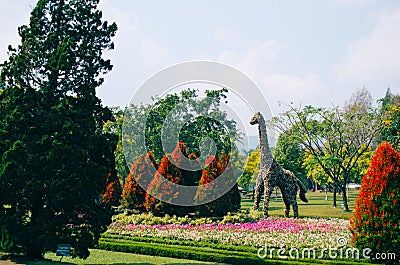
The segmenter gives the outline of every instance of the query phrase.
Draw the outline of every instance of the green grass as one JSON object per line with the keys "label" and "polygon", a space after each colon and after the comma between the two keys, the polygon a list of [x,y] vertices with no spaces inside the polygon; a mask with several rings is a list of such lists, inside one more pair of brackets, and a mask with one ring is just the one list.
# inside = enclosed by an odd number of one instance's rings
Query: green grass
{"label": "green grass", "polygon": [[89,258],[85,260],[77,259],[73,259],[69,257],[64,257],[60,263],[60,257],[56,257],[54,253],[49,253],[44,256],[46,260],[40,261],[28,261],[21,259],[16,258],[11,260],[17,264],[38,265],[58,265],[77,264],[81,265],[86,264],[103,264],[126,265],[130,264],[143,265],[160,265],[164,264],[175,265],[182,265],[187,264],[196,265],[205,264],[211,265],[222,264],[220,263],[214,263],[197,261],[164,257],[153,256],[116,252],[106,251],[104,250],[92,249],[91,254]]}
{"label": "green grass", "polygon": [[[135,254],[129,253],[115,252],[103,250],[99,250],[93,249],[90,256],[87,260],[73,259],[65,256],[60,263],[60,257],[56,257],[52,252],[45,255],[45,261],[28,261],[21,259],[12,260],[18,264],[39,265],[86,264],[105,264],[124,265],[133,264],[148,265],[169,264],[173,265],[184,264],[222,264],[220,263],[214,263],[164,257]],[[302,202],[298,199],[300,217],[311,217],[342,218],[347,219],[351,217],[352,212],[346,212],[339,206],[342,202],[342,197],[338,195],[337,200],[337,208],[332,208],[332,193],[328,193],[328,200],[325,200],[325,192],[308,192],[307,195],[309,202],[307,203]],[[207,254],[208,251],[211,256],[214,251],[214,255],[226,255],[230,251],[234,253],[238,250],[219,250],[213,249],[199,248],[188,246],[182,247],[183,244],[172,245],[167,242],[160,244],[161,242],[139,242],[137,243],[150,246],[158,243],[160,246],[169,250],[185,248],[190,252],[199,252],[199,254]],[[283,216],[284,212],[284,204],[281,198],[271,198],[269,209],[270,216]],[[354,190],[350,190],[349,195],[349,204],[350,210],[354,209],[355,201],[358,191]],[[247,197],[242,199],[242,209],[251,209],[253,205],[252,199]],[[291,261],[285,261],[286,264],[298,264],[297,262]],[[291,216],[294,214],[291,210]],[[350,261],[349,264],[355,264]],[[260,209],[263,207],[260,204]],[[329,261],[324,261],[329,264]]]}
{"label": "green grass", "polygon": [[[350,190],[348,195],[350,212],[345,211],[339,206],[342,202],[342,196],[337,195],[337,208],[332,207],[332,200],[333,194],[328,192],[328,200],[325,200],[325,192],[307,192],[306,196],[310,202],[307,203],[301,202],[298,197],[299,213],[299,217],[316,217],[335,218],[339,218],[348,219],[351,217],[355,204],[355,199],[358,194],[358,190]],[[278,194],[278,198],[271,198],[269,206],[269,216],[284,216],[285,207],[282,198],[279,198],[279,192]],[[241,209],[251,209],[253,206],[253,201],[251,197],[247,197],[242,199]],[[259,211],[263,211],[262,210],[263,199],[260,204]],[[293,211],[291,208],[291,216],[293,216]]]}

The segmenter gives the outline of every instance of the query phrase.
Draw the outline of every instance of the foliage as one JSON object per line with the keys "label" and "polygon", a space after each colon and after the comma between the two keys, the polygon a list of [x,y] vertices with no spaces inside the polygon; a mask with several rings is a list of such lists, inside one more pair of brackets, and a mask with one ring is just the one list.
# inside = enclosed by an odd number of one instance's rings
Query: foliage
{"label": "foliage", "polygon": [[109,133],[115,134],[118,138],[118,140],[114,154],[115,158],[115,162],[116,166],[115,167],[117,171],[118,176],[122,181],[122,183],[125,183],[125,179],[130,173],[128,165],[127,165],[122,144],[122,129],[124,118],[124,110],[118,107],[111,108],[113,115],[114,119],[107,121],[104,125],[104,132]]}
{"label": "foliage", "polygon": [[212,223],[212,219],[208,218],[198,218],[194,219],[187,216],[178,216],[174,215],[172,216],[168,215],[160,216],[156,216],[151,213],[142,213],[140,214],[133,214],[129,215],[125,214],[120,214],[113,217],[113,222],[123,225],[136,224],[154,225],[161,224],[165,225],[166,224],[190,224],[195,225],[208,224]]}
{"label": "foliage", "polygon": [[[311,106],[307,106],[301,109],[292,107],[287,111],[281,114],[280,117],[274,118],[274,124],[281,132],[290,131],[291,137],[299,143],[315,158],[314,162],[318,163],[327,176],[332,180],[335,188],[341,188],[345,210],[349,211],[347,200],[347,184],[352,181],[351,177],[355,175],[354,171],[360,158],[368,151],[378,131],[380,120],[380,116],[376,109],[368,109],[368,112],[361,111],[358,106],[344,110],[337,108],[330,109],[326,108],[316,108]],[[336,206],[336,193],[334,193],[334,206]]]}
{"label": "foliage", "polygon": [[291,131],[287,131],[280,134],[274,151],[274,158],[282,167],[291,171],[304,183],[306,182],[306,175],[304,167],[304,153],[305,151],[301,144],[292,137]]}
{"label": "foliage", "polygon": [[145,156],[140,154],[137,159],[132,165],[128,177],[126,178],[122,194],[123,204],[124,207],[130,209],[145,210],[146,191],[139,185],[138,180],[140,180],[143,185],[148,185],[153,178],[154,173],[155,169],[153,169],[158,167],[151,152],[147,152],[149,153]]}
{"label": "foliage", "polygon": [[[193,185],[199,181],[195,179],[200,177],[198,173],[184,170],[182,164],[184,161],[185,157],[187,157],[195,162],[199,162],[194,154],[188,156],[186,150],[186,146],[183,142],[179,142],[172,153],[165,155],[162,159],[157,171],[156,172],[153,179],[150,183],[147,190],[145,205],[146,209],[156,215],[166,214],[184,216],[194,209],[190,207],[180,206],[171,204],[166,202],[173,196],[175,198],[179,198],[180,194],[171,183],[182,185]],[[163,184],[160,180],[160,178],[165,178],[170,182]],[[157,197],[156,197],[151,194],[157,194]]]}
{"label": "foliage", "polygon": [[240,177],[238,183],[239,186],[247,190],[251,189],[250,188],[250,183],[255,183],[259,172],[259,171],[260,149],[255,149],[257,150],[252,151],[248,157],[245,165],[243,173]]}
{"label": "foliage", "polygon": [[363,179],[361,189],[356,201],[356,206],[354,215],[351,221],[351,230],[353,234],[353,242],[359,249],[368,248],[373,249],[373,254],[378,253],[395,253],[398,258],[400,255],[400,225],[399,227],[400,214],[399,210],[400,206],[400,153],[395,151],[389,143],[383,142],[377,149],[372,161],[371,165]]}
{"label": "foliage", "polygon": [[[199,202],[206,200],[212,194],[213,194],[227,190],[229,191],[217,199],[202,205],[198,207],[200,216],[223,216],[230,212],[235,212],[239,210],[241,198],[233,171],[232,167],[229,164],[229,159],[226,154],[222,154],[218,159],[214,156],[210,156],[206,163],[207,166],[203,169],[200,181],[200,186],[195,196],[195,200]],[[227,181],[216,186],[212,181],[218,178],[222,174],[226,174],[227,178]],[[210,185],[206,188],[201,185]]]}
{"label": "foliage", "polygon": [[318,161],[313,154],[312,154],[307,150],[306,150],[304,155],[304,159],[303,164],[307,176],[320,185],[325,187],[333,184],[333,180],[327,175],[321,166],[318,162]]}
{"label": "foliage", "polygon": [[120,180],[117,174],[115,169],[113,169],[107,174],[106,186],[105,190],[102,196],[102,200],[106,205],[113,206],[119,206],[122,193],[122,190]]}
{"label": "foliage", "polygon": [[22,43],[16,48],[9,47],[9,59],[2,64],[1,79],[4,89],[0,96],[0,157],[0,231],[2,231],[2,242],[9,236],[17,251],[38,259],[47,251],[54,251],[58,242],[68,243],[72,245],[72,255],[86,258],[89,254],[88,248],[93,246],[110,221],[111,210],[101,202],[101,197],[109,170],[114,166],[115,137],[102,131],[103,123],[112,118],[110,110],[102,106],[96,95],[96,90],[103,82],[103,76],[113,68],[109,61],[102,58],[103,51],[114,49],[111,39],[115,34],[117,26],[102,20],[102,14],[97,8],[98,0],[75,1],[40,0],[32,11],[29,25],[21,26],[18,30]]}
{"label": "foliage", "polygon": [[[203,161],[208,158],[210,152],[214,147],[211,141],[203,141],[207,138],[214,140],[216,155],[218,156],[223,153],[229,154],[235,150],[231,150],[232,141],[241,138],[236,129],[236,122],[233,120],[228,120],[227,113],[220,110],[220,101],[225,98],[226,89],[212,90],[205,90],[205,98],[200,98],[197,90],[189,89],[180,92],[180,94],[169,94],[162,98],[156,98],[152,104],[144,105],[132,105],[126,110],[124,122],[124,126],[125,130],[123,132],[124,144],[136,143],[141,141],[139,130],[145,123],[145,142],[146,148],[154,154],[156,161],[160,162],[164,155],[172,152],[177,141],[185,142],[188,150],[188,154],[193,153],[200,158],[200,154],[204,157]],[[134,151],[126,150],[126,152],[131,152],[126,157],[137,157]],[[173,137],[179,134],[179,140]]]}
{"label": "foliage", "polygon": [[388,105],[384,108],[386,108],[385,113],[385,117],[382,126],[380,127],[380,131],[382,135],[384,140],[386,140],[392,144],[395,149],[400,150],[400,102],[397,106],[395,105]]}

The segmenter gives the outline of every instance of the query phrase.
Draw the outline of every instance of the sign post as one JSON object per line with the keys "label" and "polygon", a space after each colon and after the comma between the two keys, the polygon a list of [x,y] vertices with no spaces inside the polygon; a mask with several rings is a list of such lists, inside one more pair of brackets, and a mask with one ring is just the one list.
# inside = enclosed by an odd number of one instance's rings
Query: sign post
{"label": "sign post", "polygon": [[57,244],[56,256],[61,256],[60,262],[64,256],[70,256],[71,253],[70,248],[71,250],[71,245],[69,244]]}

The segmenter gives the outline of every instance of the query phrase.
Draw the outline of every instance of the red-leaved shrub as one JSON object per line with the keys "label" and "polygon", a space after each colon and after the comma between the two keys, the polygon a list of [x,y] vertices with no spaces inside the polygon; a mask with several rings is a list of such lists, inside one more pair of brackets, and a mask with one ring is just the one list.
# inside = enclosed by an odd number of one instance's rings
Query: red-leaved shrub
{"label": "red-leaved shrub", "polygon": [[152,153],[148,151],[147,155],[139,155],[135,162],[131,165],[130,172],[125,181],[124,188],[122,194],[123,203],[124,207],[130,209],[134,209],[144,211],[145,209],[145,205],[146,191],[138,184],[138,179],[144,188],[148,185],[153,178],[154,172],[157,167],[157,164]]}
{"label": "red-leaved shrub", "polygon": [[[226,154],[222,154],[218,159],[214,156],[209,157],[206,162],[206,166],[202,171],[199,189],[194,199],[201,203],[211,196],[215,196],[215,194],[220,194],[229,189],[229,191],[217,199],[202,205],[198,207],[201,216],[223,216],[230,212],[237,212],[240,208],[240,202],[241,200],[240,195],[233,172],[232,168],[229,164],[229,158]],[[227,180],[217,186],[212,181],[218,178],[223,173],[227,175]],[[208,188],[200,187],[204,185],[208,183]]]}
{"label": "red-leaved shrub", "polygon": [[104,192],[102,196],[102,201],[106,204],[112,206],[119,206],[120,204],[121,195],[122,191],[120,180],[118,176],[117,175],[116,170],[113,170],[108,173],[106,183],[106,187]]}
{"label": "red-leaved shrub", "polygon": [[[395,253],[398,261],[400,257],[400,229],[399,225],[400,215],[400,153],[393,149],[389,143],[385,142],[378,147],[367,172],[362,181],[360,192],[356,200],[355,212],[351,220],[351,231],[353,235],[352,241],[357,248],[362,249],[368,248],[372,249],[371,258],[377,253]],[[376,262],[392,262],[389,260],[375,260]]]}

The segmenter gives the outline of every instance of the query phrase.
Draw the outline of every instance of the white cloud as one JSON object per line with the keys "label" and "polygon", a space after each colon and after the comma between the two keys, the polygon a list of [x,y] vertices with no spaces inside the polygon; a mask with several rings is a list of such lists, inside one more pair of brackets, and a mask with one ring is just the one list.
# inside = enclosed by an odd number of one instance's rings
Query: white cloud
{"label": "white cloud", "polygon": [[217,59],[220,61],[229,64],[235,67],[249,75],[255,78],[264,72],[268,70],[274,61],[285,48],[286,44],[282,43],[275,39],[269,40],[259,40],[254,43],[249,49],[243,52],[239,52],[236,50],[224,50]]}
{"label": "white cloud", "polygon": [[339,81],[346,83],[353,87],[361,87],[363,86],[376,88],[377,87],[384,89],[389,85],[395,89],[400,89],[400,77],[399,73],[400,65],[400,7],[391,12],[382,16],[378,23],[373,29],[368,36],[361,37],[349,45],[346,56],[343,62],[336,66],[335,70]]}
{"label": "white cloud", "polygon": [[264,94],[271,105],[274,113],[280,110],[278,102],[282,102],[284,104],[289,104],[292,102],[297,106],[301,104],[303,106],[311,104],[316,106],[320,106],[324,103],[328,106],[331,102],[332,96],[328,88],[319,78],[316,74],[312,73],[303,76],[294,76],[286,74],[273,74],[265,76],[261,81],[261,86],[262,84]]}
{"label": "white cloud", "polygon": [[291,102],[304,105],[309,104],[320,106],[324,103],[331,104],[331,96],[328,88],[320,79],[316,73],[307,73],[303,75],[295,75],[283,72],[278,72],[274,70],[274,66],[279,58],[280,54],[284,52],[287,45],[275,39],[270,40],[260,40],[243,52],[239,52],[235,50],[226,50],[221,53],[218,59],[221,62],[230,64],[246,74],[255,81],[260,88],[269,103],[273,113],[276,114],[283,109],[278,107],[278,101],[287,104]]}

